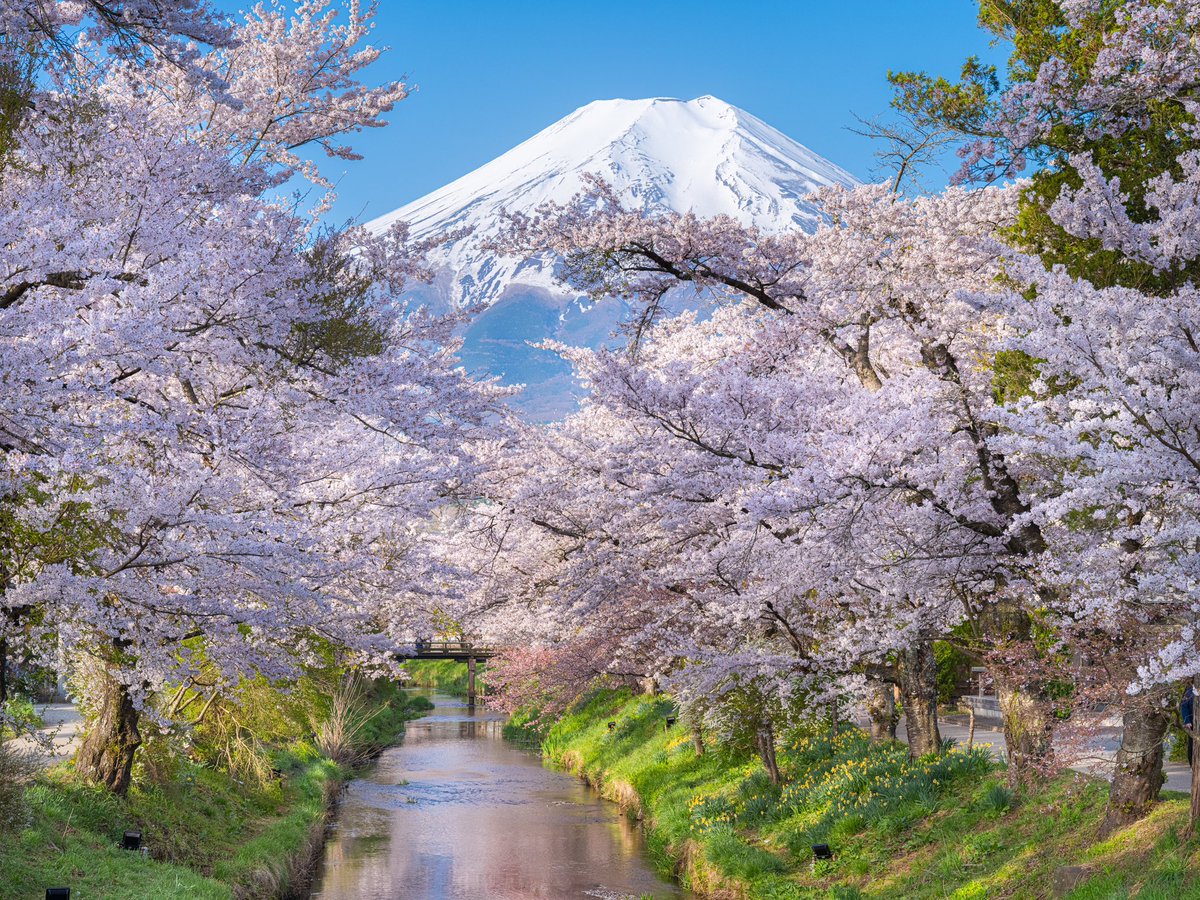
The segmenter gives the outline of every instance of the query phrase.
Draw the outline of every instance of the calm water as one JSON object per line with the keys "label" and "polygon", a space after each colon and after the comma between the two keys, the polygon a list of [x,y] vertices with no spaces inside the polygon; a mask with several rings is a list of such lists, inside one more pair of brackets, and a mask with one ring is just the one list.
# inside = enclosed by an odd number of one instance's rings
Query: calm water
{"label": "calm water", "polygon": [[481,708],[473,715],[461,700],[433,694],[436,706],[427,717],[409,723],[403,744],[386,751],[368,774],[350,784],[328,844],[313,897],[323,900],[379,900],[397,898],[516,900],[520,898],[665,898],[685,895],[656,876],[645,857],[641,833],[610,803],[600,799],[578,779],[543,767],[537,756],[519,750],[501,740],[502,716]]}

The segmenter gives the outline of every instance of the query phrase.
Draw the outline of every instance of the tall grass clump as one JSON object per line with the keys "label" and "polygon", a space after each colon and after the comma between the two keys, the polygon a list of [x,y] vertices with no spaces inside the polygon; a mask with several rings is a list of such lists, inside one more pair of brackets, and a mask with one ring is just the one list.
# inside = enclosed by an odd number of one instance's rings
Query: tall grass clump
{"label": "tall grass clump", "polygon": [[353,673],[339,684],[331,699],[327,713],[322,719],[314,724],[315,743],[321,753],[338,764],[351,765],[362,759],[365,751],[359,736],[374,716],[383,711],[379,706],[372,708],[368,701],[361,677]]}

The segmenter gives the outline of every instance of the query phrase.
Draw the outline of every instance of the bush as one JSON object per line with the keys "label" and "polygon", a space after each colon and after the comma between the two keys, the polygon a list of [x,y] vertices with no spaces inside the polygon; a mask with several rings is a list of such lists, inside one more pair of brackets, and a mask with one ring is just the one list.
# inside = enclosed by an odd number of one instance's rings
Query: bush
{"label": "bush", "polygon": [[7,699],[0,717],[0,739],[6,738],[36,730],[43,727],[44,723],[41,717],[37,712],[32,701],[26,697],[18,696]]}
{"label": "bush", "polygon": [[937,702],[944,706],[949,704],[959,692],[959,685],[970,680],[972,659],[947,642],[936,640],[933,644],[936,666]]}
{"label": "bush", "polygon": [[369,709],[363,680],[358,675],[349,675],[338,687],[332,697],[327,715],[321,720],[313,723],[316,745],[323,755],[339,764],[355,764],[366,751],[359,736],[372,717],[382,712],[382,706]]}

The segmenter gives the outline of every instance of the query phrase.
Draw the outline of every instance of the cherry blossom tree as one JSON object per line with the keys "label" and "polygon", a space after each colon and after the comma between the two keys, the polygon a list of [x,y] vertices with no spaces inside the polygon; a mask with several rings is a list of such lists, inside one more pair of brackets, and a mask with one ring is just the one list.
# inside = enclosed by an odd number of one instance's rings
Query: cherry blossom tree
{"label": "cherry blossom tree", "polygon": [[[971,294],[994,291],[1002,252],[993,235],[1014,214],[1015,192],[960,192],[904,204],[881,186],[823,196],[833,224],[813,236],[760,234],[726,218],[704,221],[691,216],[648,217],[625,209],[601,181],[592,191],[565,208],[547,208],[533,220],[516,216],[508,245],[521,252],[559,252],[565,280],[598,296],[625,294],[643,300],[650,340],[635,344],[631,356],[574,354],[599,403],[622,428],[636,421],[650,445],[633,455],[624,444],[607,446],[611,455],[646,462],[662,493],[627,506],[650,510],[639,536],[658,526],[672,548],[706,534],[708,559],[687,558],[678,570],[725,593],[721,600],[745,620],[763,617],[803,656],[805,646],[821,646],[826,673],[877,672],[884,659],[899,660],[911,735],[919,752],[938,748],[931,640],[966,618],[977,636],[975,649],[997,661],[1031,641],[1033,596],[1026,569],[1043,545],[1037,530],[1022,519],[1029,506],[995,445],[997,406],[991,372],[975,363],[988,355],[998,311]],[[1022,666],[1012,665],[1002,686],[1014,749],[1014,774],[1038,767],[1049,754],[1050,708],[1039,680],[1022,684]],[[653,326],[661,296],[680,281],[717,295],[743,296],[744,304],[716,312],[707,322]],[[690,453],[689,463],[673,466],[676,445]],[[788,680],[795,660],[775,667]],[[659,569],[659,557],[642,569]]]}
{"label": "cherry blossom tree", "polygon": [[[1045,236],[1038,258],[1014,261],[1014,272],[1035,290],[1013,299],[1014,346],[1039,363],[1028,397],[1015,420],[1014,435],[1025,444],[1026,463],[1049,487],[1031,512],[1050,544],[1040,575],[1073,603],[1074,630],[1088,638],[1107,634],[1106,663],[1124,727],[1104,829],[1110,831],[1143,816],[1158,797],[1162,740],[1172,713],[1171,684],[1200,673],[1195,640],[1197,416],[1192,404],[1197,381],[1195,199],[1199,184],[1195,93],[1200,81],[1200,57],[1194,39],[1200,8],[1193,2],[1131,2],[1112,9],[1085,3],[1061,3],[1059,42],[1031,75],[1002,94],[988,121],[996,137],[989,148],[976,147],[971,156],[1008,169],[1030,155],[1047,162],[1024,202]],[[1193,821],[1200,815],[1200,778],[1193,777]],[[1070,466],[1047,467],[1046,459],[1070,460]],[[1067,53],[1073,40],[1084,52]]]}
{"label": "cherry blossom tree", "polygon": [[378,239],[358,230],[322,236],[312,218],[266,193],[306,166],[296,152],[312,144],[344,156],[337,136],[376,124],[404,87],[364,88],[357,74],[377,53],[360,48],[372,13],[352,4],[340,11],[326,3],[303,3],[294,17],[256,6],[226,44],[191,60],[223,85],[217,92],[158,55],[110,62],[102,74],[40,94],[20,129],[17,160],[5,173],[0,299],[0,429],[6,514],[19,532],[52,535],[70,513],[87,519],[86,537],[64,558],[31,553],[5,566],[6,639],[44,660],[50,634],[72,659],[91,658],[100,672],[92,702],[97,718],[76,759],[82,773],[121,792],[127,787],[146,699],[161,688],[215,668],[227,684],[251,673],[280,678],[334,646],[365,664],[387,664],[423,618],[454,599],[462,577],[440,548],[436,519],[443,507],[472,492],[479,467],[472,447],[497,429],[494,388],[471,382],[457,365],[452,322],[407,309],[395,299],[406,278],[419,273],[419,253],[401,229]]}
{"label": "cherry blossom tree", "polygon": [[195,60],[198,55],[195,43],[223,47],[231,42],[229,22],[205,0],[8,0],[0,6],[0,30],[4,54],[33,52],[48,56],[70,57],[76,54],[76,38],[81,35],[92,44],[105,44],[112,52],[127,58],[145,59],[156,55],[178,64]]}
{"label": "cherry blossom tree", "polygon": [[[1071,606],[1060,631],[1091,663],[1076,689],[1095,699],[1107,687],[1107,702],[1122,711],[1124,729],[1105,826],[1106,832],[1144,816],[1158,795],[1162,740],[1170,717],[1172,681],[1193,677],[1196,649],[1190,638],[1195,550],[1186,534],[1194,525],[1188,436],[1195,432],[1188,405],[1196,347],[1191,311],[1197,269],[1192,243],[1197,142],[1196,99],[1200,68],[1195,39],[1200,7],[1193,1],[1101,3],[1073,0],[1021,0],[981,6],[981,22],[1013,47],[1004,84],[996,70],[969,59],[957,84],[916,72],[894,76],[897,107],[933,127],[947,128],[964,138],[961,178],[988,181],[1036,166],[1009,241],[1038,259],[1015,259],[1010,270],[1026,291],[1013,299],[1014,348],[1026,360],[1022,407],[1013,419],[1012,463],[1037,493],[1030,518],[1048,539],[1038,576]],[[1193,778],[1194,819],[1200,815],[1200,778]]]}
{"label": "cherry blossom tree", "polygon": [[[1029,569],[1046,547],[1026,495],[999,445],[1001,409],[991,367],[977,362],[990,359],[994,340],[1003,328],[1001,293],[996,287],[1004,253],[995,233],[1015,218],[1016,190],[950,191],[941,196],[904,203],[882,186],[825,193],[821,199],[833,222],[813,236],[763,234],[728,219],[701,220],[689,215],[646,216],[626,210],[601,182],[566,208],[547,207],[533,220],[515,216],[509,246],[523,252],[552,251],[564,256],[563,278],[599,296],[619,293],[640,298],[652,317],[656,302],[670,286],[684,281],[716,294],[739,296],[762,310],[771,324],[733,351],[764,361],[763,395],[786,405],[793,429],[769,432],[843,438],[781,468],[805,477],[832,466],[831,491],[816,503],[829,557],[854,558],[856,540],[867,546],[853,575],[834,577],[814,566],[809,589],[837,598],[856,595],[850,633],[862,637],[857,652],[894,653],[903,642],[879,640],[862,608],[867,598],[910,638],[903,651],[925,655],[930,665],[911,660],[907,668],[932,681],[931,640],[964,618],[972,626],[975,647],[996,666],[1016,779],[1050,763],[1053,705],[1046,674],[1029,665],[1035,629],[1031,611],[1047,603],[1029,579]],[[688,419],[675,420],[654,406],[648,412],[669,436],[727,455],[734,430],[727,424],[711,442]],[[816,369],[825,382],[790,386],[781,373],[792,358]],[[689,397],[677,362],[656,387],[677,406]],[[726,395],[709,408],[755,423],[772,421]],[[769,439],[741,451],[747,465],[761,467]],[[838,503],[861,514],[850,529],[836,527]],[[775,529],[771,517],[754,508],[747,518],[757,528]],[[821,408],[826,419],[814,429],[796,410]],[[773,498],[792,476],[775,474],[767,483]],[[594,390],[603,397],[618,390],[588,373]],[[626,411],[650,406],[640,397],[623,401]],[[909,722],[915,733],[937,734],[932,714],[928,728]],[[930,616],[928,628],[911,620],[913,609]],[[776,588],[775,573],[760,574],[767,591]],[[645,370],[641,347],[630,371]],[[784,543],[793,532],[782,524]]]}

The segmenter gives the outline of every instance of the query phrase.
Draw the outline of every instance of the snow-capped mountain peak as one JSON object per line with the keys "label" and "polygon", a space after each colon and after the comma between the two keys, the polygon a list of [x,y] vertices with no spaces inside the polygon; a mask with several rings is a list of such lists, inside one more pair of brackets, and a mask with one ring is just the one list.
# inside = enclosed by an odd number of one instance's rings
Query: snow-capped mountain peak
{"label": "snow-capped mountain peak", "polygon": [[434,284],[418,290],[418,298],[441,308],[478,304],[490,305],[467,333],[466,362],[501,375],[510,383],[537,383],[535,394],[563,388],[563,367],[526,345],[550,337],[593,345],[606,339],[620,310],[583,309],[553,278],[553,261],[534,262],[496,257],[482,248],[499,227],[501,210],[531,212],[546,201],[566,202],[582,188],[584,173],[599,173],[621,194],[648,210],[692,211],[704,217],[724,213],[767,230],[815,229],[820,217],[806,196],[824,185],[857,183],[855,177],[753,116],[710,95],[687,101],[669,98],[603,100],[589,103],[488,163],[432,193],[368,223],[369,229],[382,231],[396,221],[408,221],[414,237],[424,238],[466,227],[471,233],[436,250],[430,260],[438,274]]}

